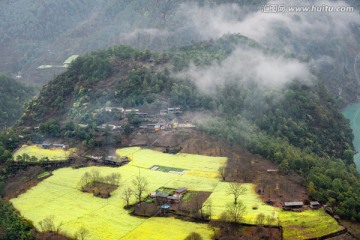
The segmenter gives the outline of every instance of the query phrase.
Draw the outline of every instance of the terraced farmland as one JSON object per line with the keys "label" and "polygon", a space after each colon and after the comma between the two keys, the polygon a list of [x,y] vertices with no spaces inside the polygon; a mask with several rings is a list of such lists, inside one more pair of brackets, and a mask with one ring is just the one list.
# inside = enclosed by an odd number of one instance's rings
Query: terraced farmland
{"label": "terraced farmland", "polygon": [[[39,230],[40,228],[39,222],[49,216],[54,215],[55,225],[63,224],[62,228],[66,234],[73,236],[82,226],[89,231],[89,239],[143,239],[165,239],[169,236],[173,239],[183,239],[192,232],[197,232],[205,239],[211,239],[213,232],[209,225],[191,222],[187,222],[172,218],[141,218],[130,215],[128,211],[124,209],[125,203],[122,198],[124,190],[128,187],[132,187],[132,181],[139,173],[149,181],[148,189],[146,194],[162,187],[174,188],[186,187],[190,190],[213,192],[205,204],[212,204],[212,218],[217,219],[226,209],[226,203],[234,201],[232,197],[226,190],[229,183],[221,182],[217,172],[219,167],[226,163],[226,158],[220,157],[210,157],[187,154],[179,154],[175,155],[137,148],[126,148],[116,151],[120,156],[127,156],[132,160],[129,164],[118,168],[102,167],[92,167],[76,169],[65,168],[54,171],[52,176],[48,177],[35,187],[11,201],[24,217],[32,221]],[[259,213],[273,217],[272,225],[282,224],[284,228],[284,235],[286,239],[299,239],[298,233],[294,234],[292,230],[296,219],[300,223],[304,218],[304,214],[313,214],[310,221],[327,222],[326,228],[321,227],[320,234],[325,235],[339,228],[335,220],[325,214],[315,211],[300,213],[289,213],[262,203],[260,198],[256,195],[253,184],[245,184],[247,191],[239,198],[246,205],[246,211],[243,222],[254,224]],[[110,198],[106,199],[97,198],[90,194],[81,192],[78,184],[84,173],[93,169],[98,169],[101,175],[108,175],[115,172],[121,174],[120,186],[112,194]],[[188,169],[183,175],[160,171],[154,171],[149,168],[155,165],[174,168]],[[308,236],[314,237],[322,236],[312,230],[317,227],[312,223],[311,225],[301,225],[302,231],[307,232]],[[135,203],[134,196],[130,203]]]}
{"label": "terraced farmland", "polygon": [[18,156],[22,156],[23,154],[27,154],[27,155],[36,157],[39,160],[43,158],[47,158],[51,161],[58,160],[67,160],[72,153],[76,151],[76,149],[72,148],[67,150],[61,149],[43,149],[43,148],[36,145],[24,145],[14,153],[13,157],[16,162]]}

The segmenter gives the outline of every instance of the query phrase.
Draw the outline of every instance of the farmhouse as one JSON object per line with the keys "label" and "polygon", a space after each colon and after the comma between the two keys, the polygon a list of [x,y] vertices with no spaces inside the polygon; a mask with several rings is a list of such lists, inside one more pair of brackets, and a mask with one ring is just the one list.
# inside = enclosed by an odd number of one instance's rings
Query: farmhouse
{"label": "farmhouse", "polygon": [[51,144],[45,143],[41,144],[42,148],[45,149],[49,149],[51,146]]}
{"label": "farmhouse", "polygon": [[104,111],[105,110],[107,112],[118,112],[123,113],[124,111],[124,109],[120,107],[105,107]]}
{"label": "farmhouse", "polygon": [[148,113],[138,112],[136,112],[135,115],[141,118],[146,118],[148,115]]}
{"label": "farmhouse", "polygon": [[172,196],[168,196],[167,199],[170,203],[180,203],[182,196],[182,195],[177,196],[179,195],[174,195]]}
{"label": "farmhouse", "polygon": [[85,129],[89,127],[89,125],[87,124],[78,124],[78,127],[81,128]]}
{"label": "farmhouse", "polygon": [[162,203],[160,204],[165,203],[169,202],[168,201],[168,198],[169,194],[160,192],[157,192],[156,194],[156,198],[155,196],[157,203]]}
{"label": "farmhouse", "polygon": [[62,144],[53,144],[53,147],[56,148],[60,148],[65,149],[66,147],[66,145]]}
{"label": "farmhouse", "polygon": [[283,206],[284,211],[285,210],[289,210],[298,208],[302,208],[304,204],[303,202],[285,202]]}
{"label": "farmhouse", "polygon": [[139,113],[139,109],[135,109],[134,108],[130,109],[125,109],[124,111],[124,115],[133,114]]}
{"label": "farmhouse", "polygon": [[180,107],[171,107],[173,108],[168,108],[167,110],[168,114],[179,114],[183,112],[181,110]]}
{"label": "farmhouse", "polygon": [[174,191],[174,194],[181,195],[179,194],[183,195],[187,192],[187,188],[185,187],[181,187],[183,188],[180,188]]}
{"label": "farmhouse", "polygon": [[120,166],[125,164],[129,162],[129,159],[126,157],[109,156],[106,156],[103,161],[105,165],[106,164]]}
{"label": "farmhouse", "polygon": [[158,122],[160,123],[156,123],[154,127],[155,132],[156,131],[165,130],[166,128],[166,123],[162,122]]}
{"label": "farmhouse", "polygon": [[168,112],[167,110],[160,110],[160,116],[166,116]]}
{"label": "farmhouse", "polygon": [[319,209],[320,207],[320,203],[317,201],[310,201],[310,208],[315,209]]}

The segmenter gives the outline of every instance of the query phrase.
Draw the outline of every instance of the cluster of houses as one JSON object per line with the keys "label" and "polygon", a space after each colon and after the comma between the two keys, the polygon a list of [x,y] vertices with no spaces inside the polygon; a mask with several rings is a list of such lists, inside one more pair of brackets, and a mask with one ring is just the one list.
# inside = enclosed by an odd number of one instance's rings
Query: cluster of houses
{"label": "cluster of houses", "polygon": [[186,187],[182,187],[173,191],[173,193],[171,194],[166,193],[157,191],[150,194],[150,197],[155,198],[156,202],[159,204],[178,203],[180,203],[181,200],[188,190]]}
{"label": "cluster of houses", "polygon": [[[283,206],[284,211],[285,210],[289,210],[302,209],[304,206],[305,205],[304,202],[285,202]],[[311,209],[319,209],[321,206],[319,202],[317,201],[310,201],[309,205]]]}
{"label": "cluster of houses", "polygon": [[127,164],[130,160],[126,157],[121,157],[109,155],[110,156],[97,156],[89,155],[85,158],[91,161],[107,165],[121,166]]}
{"label": "cluster of houses", "polygon": [[[140,117],[148,117],[148,116],[152,117],[156,117],[156,114],[150,115],[149,114],[144,112],[140,112],[140,110],[135,108],[127,109],[126,109],[119,107],[107,107],[100,109],[107,112],[117,112],[123,114],[123,117],[125,117],[130,114],[133,114]],[[160,110],[159,115],[162,116],[166,116],[170,114],[181,114],[182,112],[180,107],[171,107],[166,109]]]}
{"label": "cluster of houses", "polygon": [[114,132],[121,131],[122,127],[120,125],[108,124],[103,124],[99,126],[96,127],[99,129],[104,129],[108,128],[112,131]]}
{"label": "cluster of houses", "polygon": [[[123,117],[127,117],[132,114],[143,120],[149,123],[139,125],[140,130],[141,129],[154,131],[167,130],[175,128],[194,128],[195,126],[190,123],[179,123],[175,119],[169,122],[163,119],[163,117],[171,114],[176,115],[181,114],[182,112],[180,107],[171,107],[166,109],[160,110],[159,114],[149,114],[145,112],[140,112],[140,110],[135,108],[126,109],[119,107],[105,107],[99,110],[112,113],[120,113]],[[100,130],[103,130],[107,128],[114,132],[121,131],[122,127],[121,125],[107,124],[103,124],[96,127]],[[78,126],[82,128],[86,128],[89,126],[85,124],[79,124]]]}

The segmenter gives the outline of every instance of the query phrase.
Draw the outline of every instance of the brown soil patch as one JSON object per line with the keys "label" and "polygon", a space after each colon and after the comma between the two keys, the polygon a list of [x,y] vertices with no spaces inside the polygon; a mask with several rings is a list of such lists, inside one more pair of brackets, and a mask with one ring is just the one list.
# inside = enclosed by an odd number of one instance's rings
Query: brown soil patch
{"label": "brown soil patch", "polygon": [[281,230],[278,228],[270,228],[259,226],[244,226],[234,225],[230,223],[218,222],[212,222],[211,224],[216,227],[219,227],[219,231],[216,234],[215,238],[221,240],[245,240],[251,239],[258,240],[263,239],[276,240],[281,239]]}
{"label": "brown soil patch", "polygon": [[150,203],[141,202],[135,206],[133,214],[138,216],[151,217],[157,214],[160,210],[159,206],[154,202]]}
{"label": "brown soil patch", "polygon": [[190,214],[194,216],[192,217],[201,217],[201,209],[202,209],[204,213],[206,210],[201,208],[203,208],[203,204],[207,199],[210,196],[211,192],[194,192],[196,191],[188,193],[191,195],[187,201],[182,201],[181,203],[172,205],[172,209],[177,213],[183,215],[188,215]]}
{"label": "brown soil patch", "polygon": [[74,239],[69,237],[68,237],[64,235],[51,232],[42,232],[44,233],[38,232],[35,237],[37,238],[35,239],[42,240],[69,240]]}
{"label": "brown soil patch", "polygon": [[35,186],[45,178],[39,179],[38,180],[37,176],[45,171],[42,167],[38,166],[33,166],[35,167],[29,167],[29,168],[25,170],[21,170],[16,173],[8,177],[5,184],[4,193],[4,198],[7,200],[14,198],[15,198],[21,194],[26,192],[29,189]]}

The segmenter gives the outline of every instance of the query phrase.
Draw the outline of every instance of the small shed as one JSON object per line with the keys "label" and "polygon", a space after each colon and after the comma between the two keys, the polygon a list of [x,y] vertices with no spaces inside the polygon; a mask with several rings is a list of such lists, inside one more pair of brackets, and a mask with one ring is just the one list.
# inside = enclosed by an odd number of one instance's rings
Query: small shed
{"label": "small shed", "polygon": [[310,208],[315,209],[319,209],[320,207],[320,203],[317,201],[310,201]]}
{"label": "small shed", "polygon": [[160,115],[162,116],[166,116],[168,112],[167,110],[160,110]]}
{"label": "small shed", "polygon": [[177,195],[181,194],[182,196],[184,194],[189,190],[185,187],[181,187],[183,188],[180,188],[174,191],[174,194],[179,194]]}
{"label": "small shed", "polygon": [[175,195],[171,196],[168,196],[167,198],[169,202],[174,203],[179,203],[181,201],[182,195]]}
{"label": "small shed", "polygon": [[304,204],[303,202],[285,202],[283,206],[283,209],[290,209],[301,208],[305,205]]}
{"label": "small shed", "polygon": [[45,149],[49,149],[51,146],[51,144],[45,143],[41,144],[42,148]]}
{"label": "small shed", "polygon": [[159,203],[166,203],[168,202],[168,198],[169,194],[160,192],[157,192],[156,195],[156,201]]}
{"label": "small shed", "polygon": [[63,144],[53,144],[53,147],[57,148],[61,148],[64,149],[67,147]]}

